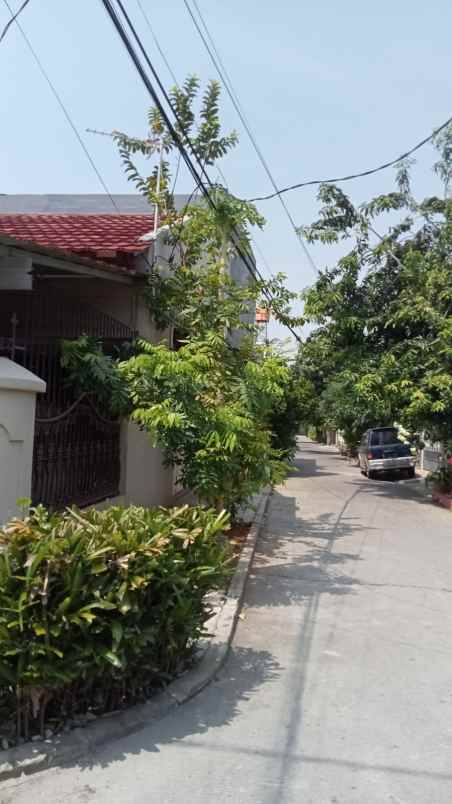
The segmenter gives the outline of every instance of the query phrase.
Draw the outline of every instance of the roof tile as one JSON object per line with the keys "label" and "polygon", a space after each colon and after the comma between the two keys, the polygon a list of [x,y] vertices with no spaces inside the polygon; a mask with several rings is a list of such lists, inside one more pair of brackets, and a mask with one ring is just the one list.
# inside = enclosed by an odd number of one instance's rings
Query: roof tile
{"label": "roof tile", "polygon": [[112,214],[108,215],[86,214],[0,214],[0,233],[20,240],[31,241],[43,246],[104,259],[116,259],[123,254],[127,263],[126,255],[143,252],[148,249],[149,244],[139,240],[143,235],[152,231],[154,227],[154,215]]}

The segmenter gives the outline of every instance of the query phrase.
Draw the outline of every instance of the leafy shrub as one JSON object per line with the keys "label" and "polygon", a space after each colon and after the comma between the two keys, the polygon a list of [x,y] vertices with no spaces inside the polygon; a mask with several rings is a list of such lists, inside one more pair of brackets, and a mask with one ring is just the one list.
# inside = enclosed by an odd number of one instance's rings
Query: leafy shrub
{"label": "leafy shrub", "polygon": [[44,728],[45,717],[61,721],[77,712],[105,712],[140,698],[174,674],[187,660],[211,612],[205,598],[207,592],[224,584],[229,571],[229,550],[221,534],[228,526],[227,514],[196,508],[155,509],[112,507],[104,511],[70,509],[61,514],[51,514],[40,505],[24,520],[12,520],[0,533],[0,705],[16,723],[16,737]]}
{"label": "leafy shrub", "polygon": [[293,370],[288,373],[287,382],[282,386],[282,396],[274,405],[270,418],[270,425],[272,433],[272,442],[275,449],[280,450],[287,461],[293,459],[297,448],[296,439],[307,408],[305,383],[297,377]]}
{"label": "leafy shrub", "polygon": [[201,501],[220,510],[226,508],[232,512],[267,484],[281,482],[287,471],[284,453],[273,446],[269,422],[272,409],[282,397],[288,371],[280,359],[243,341],[239,350],[232,350],[223,337],[214,333],[204,340],[191,340],[175,352],[163,344],[156,346],[141,340],[142,353],[119,365],[119,370],[128,388],[133,407],[132,417],[163,451],[167,465],[178,466],[181,485],[193,490]]}
{"label": "leafy shrub", "polygon": [[123,414],[128,410],[129,402],[126,386],[121,380],[116,368],[119,357],[129,356],[128,352],[133,352],[134,344],[125,344],[115,357],[105,354],[101,340],[93,336],[83,335],[77,341],[61,341],[61,364],[65,371],[67,383],[77,389],[79,393],[96,393],[96,398],[100,404],[105,406],[112,414]]}
{"label": "leafy shrub", "polygon": [[427,477],[427,483],[433,486],[434,489],[445,494],[452,492],[452,465],[448,462],[447,464],[432,472]]}

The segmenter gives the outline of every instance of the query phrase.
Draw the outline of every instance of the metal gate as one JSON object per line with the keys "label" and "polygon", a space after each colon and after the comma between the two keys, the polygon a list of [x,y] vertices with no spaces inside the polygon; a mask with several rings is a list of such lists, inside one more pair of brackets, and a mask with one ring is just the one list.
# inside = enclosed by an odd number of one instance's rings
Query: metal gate
{"label": "metal gate", "polygon": [[70,504],[87,505],[118,494],[120,475],[120,422],[106,418],[100,414],[91,398],[84,394],[59,416],[48,418],[36,418],[32,488],[33,503],[43,502],[55,508],[60,508]]}
{"label": "metal gate", "polygon": [[86,304],[35,292],[0,292],[0,353],[13,359],[46,381],[47,385],[46,393],[37,396],[32,485],[32,501],[57,509],[72,504],[84,506],[119,494],[120,468],[120,420],[113,420],[93,395],[80,395],[67,382],[60,362],[61,340],[77,339],[82,333],[100,338],[107,354],[135,337],[135,333],[124,324]]}

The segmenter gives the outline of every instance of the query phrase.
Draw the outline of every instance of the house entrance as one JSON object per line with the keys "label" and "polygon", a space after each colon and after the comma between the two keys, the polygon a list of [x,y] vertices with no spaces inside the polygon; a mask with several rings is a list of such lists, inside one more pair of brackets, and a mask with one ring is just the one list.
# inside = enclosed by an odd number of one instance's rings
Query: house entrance
{"label": "house entrance", "polygon": [[33,465],[32,492],[33,504],[41,503],[53,509],[59,509],[71,504],[84,506],[119,494],[120,470],[120,421],[113,418],[100,404],[94,395],[81,394],[68,384],[60,362],[62,340],[76,339],[83,334],[95,336],[101,340],[105,351],[110,354],[135,337],[133,330],[115,319],[83,303],[35,291],[1,291],[0,296],[0,355],[9,357],[46,381],[47,387],[46,393],[37,396]]}

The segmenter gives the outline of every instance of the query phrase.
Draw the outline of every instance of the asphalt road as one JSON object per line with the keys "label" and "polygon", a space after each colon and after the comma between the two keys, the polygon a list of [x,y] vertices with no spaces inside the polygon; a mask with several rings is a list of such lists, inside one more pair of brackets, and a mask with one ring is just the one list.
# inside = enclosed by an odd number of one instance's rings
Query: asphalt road
{"label": "asphalt road", "polygon": [[110,745],[84,763],[5,783],[0,789],[1,804],[77,804],[207,804],[229,802],[240,804],[382,804],[450,804],[452,797],[452,515],[416,497],[407,485],[365,479],[340,456],[303,440],[297,462],[300,468],[274,496],[247,590],[246,603],[230,658],[217,681],[191,702],[148,729]]}

